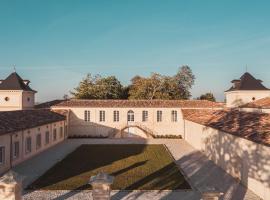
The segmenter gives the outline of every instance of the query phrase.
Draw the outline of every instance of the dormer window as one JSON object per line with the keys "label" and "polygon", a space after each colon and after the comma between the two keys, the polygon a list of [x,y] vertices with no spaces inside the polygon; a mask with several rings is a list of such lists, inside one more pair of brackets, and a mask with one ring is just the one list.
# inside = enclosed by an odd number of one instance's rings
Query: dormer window
{"label": "dormer window", "polygon": [[23,81],[25,85],[29,85],[30,81],[28,80],[23,80]]}
{"label": "dormer window", "polygon": [[233,85],[233,88],[237,88],[235,89],[239,88],[240,84],[240,80],[234,80],[232,81]]}

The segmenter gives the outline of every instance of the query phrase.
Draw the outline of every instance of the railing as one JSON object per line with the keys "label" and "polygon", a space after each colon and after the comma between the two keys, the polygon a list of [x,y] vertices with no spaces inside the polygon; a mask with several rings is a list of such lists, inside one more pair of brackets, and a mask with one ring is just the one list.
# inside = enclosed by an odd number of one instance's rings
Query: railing
{"label": "railing", "polygon": [[[118,133],[122,134],[122,131],[126,129],[127,128],[132,127],[136,127],[142,130],[147,136],[150,135],[152,137],[156,137],[154,136],[158,135],[156,132],[146,126],[141,123],[137,122],[133,122],[129,123],[126,123],[121,125],[119,129],[115,128],[112,129],[109,133],[109,137],[111,138],[115,137]],[[121,136],[122,138],[122,135]]]}

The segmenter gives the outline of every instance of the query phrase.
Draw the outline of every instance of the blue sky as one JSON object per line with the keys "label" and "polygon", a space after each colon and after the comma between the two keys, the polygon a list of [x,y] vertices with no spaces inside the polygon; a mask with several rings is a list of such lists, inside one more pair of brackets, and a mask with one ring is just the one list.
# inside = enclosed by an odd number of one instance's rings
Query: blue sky
{"label": "blue sky", "polygon": [[245,66],[248,65],[248,70],[258,78],[264,80],[264,84],[270,88],[270,11],[270,1],[232,0],[221,1],[211,0],[170,0],[166,1],[162,0],[84,0],[31,0],[18,1],[12,0],[0,0],[0,77],[5,78],[12,70],[12,65],[16,64],[17,72],[23,77],[32,80],[32,87],[38,91],[37,100],[41,102],[61,97],[75,87],[82,78],[88,73],[106,75],[116,75],[124,84],[128,84],[130,79],[136,74],[147,76],[152,72],[156,72],[167,75],[173,75],[181,65],[188,64],[196,76],[196,81],[192,93],[194,97],[209,91],[214,93],[220,101],[224,99],[223,91],[230,87],[230,81],[241,76],[245,71]]}

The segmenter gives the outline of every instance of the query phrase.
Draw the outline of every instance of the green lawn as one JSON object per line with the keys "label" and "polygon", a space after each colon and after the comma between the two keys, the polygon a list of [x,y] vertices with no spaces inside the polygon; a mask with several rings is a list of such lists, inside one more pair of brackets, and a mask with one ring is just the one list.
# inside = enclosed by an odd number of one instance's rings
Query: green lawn
{"label": "green lawn", "polygon": [[126,145],[82,145],[69,155],[50,169],[42,176],[28,187],[28,189],[62,190],[75,190],[92,189],[87,183],[90,177],[97,174],[99,172],[104,172],[116,177],[111,189],[130,190],[165,190],[190,189],[189,185],[175,164],[173,159],[166,149],[163,145],[145,145],[130,144]]}

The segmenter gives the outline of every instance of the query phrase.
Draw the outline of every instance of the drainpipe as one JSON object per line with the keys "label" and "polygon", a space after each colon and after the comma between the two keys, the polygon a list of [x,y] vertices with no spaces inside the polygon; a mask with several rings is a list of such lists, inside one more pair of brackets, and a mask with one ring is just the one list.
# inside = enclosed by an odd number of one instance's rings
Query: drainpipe
{"label": "drainpipe", "polygon": [[12,169],[12,161],[13,151],[12,144],[13,146],[13,142],[12,135],[14,134],[10,133],[10,162],[9,160],[10,164],[10,169]]}

